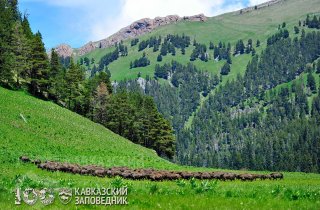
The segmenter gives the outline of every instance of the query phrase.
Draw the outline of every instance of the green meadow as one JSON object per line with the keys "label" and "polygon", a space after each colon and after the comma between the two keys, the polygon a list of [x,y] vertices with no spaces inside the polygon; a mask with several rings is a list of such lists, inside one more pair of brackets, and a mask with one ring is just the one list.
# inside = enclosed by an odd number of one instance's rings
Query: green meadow
{"label": "green meadow", "polygon": [[[51,206],[45,206],[38,201],[35,206],[29,207],[24,203],[20,206],[14,205],[14,189],[19,186],[23,189],[30,187],[40,189],[44,187],[55,188],[67,187],[71,188],[80,187],[111,187],[128,186],[128,206],[115,206],[111,208],[144,209],[231,209],[320,209],[320,174],[290,173],[284,172],[284,179],[276,181],[269,180],[248,182],[234,181],[214,181],[188,180],[153,182],[146,180],[136,181],[119,178],[104,178],[76,175],[60,172],[50,172],[39,169],[33,164],[19,162],[19,156],[26,155],[32,159],[51,160],[82,164],[80,165],[94,164],[107,167],[116,166],[127,166],[131,168],[150,168],[174,170],[199,171],[213,171],[222,169],[199,168],[184,166],[180,166],[160,158],[153,151],[135,144],[113,133],[104,127],[50,102],[39,100],[22,92],[12,91],[0,88],[0,137],[1,141],[0,154],[0,209],[82,209],[89,208],[96,209],[105,208],[105,206],[76,206],[73,201],[67,205],[61,204],[57,198]],[[233,171],[239,173],[245,173],[245,171]],[[264,171],[255,173],[270,173]]]}

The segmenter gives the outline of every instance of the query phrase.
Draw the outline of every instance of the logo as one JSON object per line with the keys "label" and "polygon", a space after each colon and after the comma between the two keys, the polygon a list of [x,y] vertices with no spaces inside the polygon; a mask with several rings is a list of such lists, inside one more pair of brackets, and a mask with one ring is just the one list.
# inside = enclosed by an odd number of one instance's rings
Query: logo
{"label": "logo", "polygon": [[15,191],[15,205],[21,205],[21,199],[20,188],[17,188]]}
{"label": "logo", "polygon": [[72,199],[72,189],[66,188],[61,188],[59,191],[59,198],[63,205],[64,204],[68,204]]}
{"label": "logo", "polygon": [[49,205],[53,203],[54,199],[54,194],[52,189],[49,189],[45,188],[41,190],[40,189],[39,196],[40,200],[42,204],[47,205]]}
{"label": "logo", "polygon": [[36,192],[35,190],[31,188],[28,188],[24,190],[23,195],[23,199],[26,204],[30,205],[34,205],[37,201],[38,197]]}

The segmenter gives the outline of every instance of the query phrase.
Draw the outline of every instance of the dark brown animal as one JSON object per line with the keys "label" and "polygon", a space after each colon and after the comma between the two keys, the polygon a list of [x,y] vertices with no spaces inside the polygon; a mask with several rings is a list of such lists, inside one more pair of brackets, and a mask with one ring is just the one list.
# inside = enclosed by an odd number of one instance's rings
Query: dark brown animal
{"label": "dark brown animal", "polygon": [[30,161],[29,157],[25,156],[20,156],[19,158],[21,161],[25,163],[30,162]]}
{"label": "dark brown animal", "polygon": [[189,172],[179,172],[180,175],[182,179],[189,179],[193,177],[193,173]]}
{"label": "dark brown animal", "polygon": [[[120,176],[127,179],[135,179],[133,180],[148,179],[154,181],[170,180],[185,179],[189,179],[193,177],[199,179],[216,179],[225,181],[238,179],[244,181],[252,181],[258,179],[262,180],[267,179],[271,179],[275,180],[279,179],[283,179],[283,174],[278,172],[271,173],[266,175],[256,174],[236,174],[228,172],[181,172],[162,170],[157,170],[149,168],[145,169],[130,169],[127,167],[116,167],[108,168],[102,167],[95,165],[91,165],[81,166],[77,164],[54,162],[56,161],[46,161],[43,163],[39,160],[35,160],[31,162],[36,164],[38,168],[50,171],[58,171],[67,172],[75,174],[89,175],[101,177],[105,177],[106,176],[111,177]],[[20,160],[24,162],[28,162],[31,160],[25,156],[21,156]]]}
{"label": "dark brown animal", "polygon": [[192,177],[194,177],[196,179],[201,179],[202,173],[203,172],[192,172]]}
{"label": "dark brown animal", "polygon": [[41,163],[41,160],[37,159],[30,162],[34,163],[33,164],[37,165]]}
{"label": "dark brown animal", "polygon": [[135,180],[140,180],[144,178],[144,175],[142,173],[138,172],[133,172],[132,174],[132,178]]}
{"label": "dark brown animal", "polygon": [[224,181],[228,180],[232,181],[236,179],[237,177],[237,175],[233,173],[224,173],[222,177],[222,178]]}
{"label": "dark brown animal", "polygon": [[270,174],[271,178],[275,180],[280,179],[280,180],[283,179],[283,174],[278,172],[274,172],[276,173],[272,173]]}
{"label": "dark brown animal", "polygon": [[155,181],[162,181],[164,176],[162,175],[164,174],[157,172],[155,172],[150,175],[150,180]]}
{"label": "dark brown animal", "polygon": [[241,174],[237,176],[237,178],[243,181],[253,181],[254,179],[253,175],[251,174]]}
{"label": "dark brown animal", "polygon": [[210,179],[211,177],[210,173],[206,172],[203,172],[201,175],[201,179]]}
{"label": "dark brown animal", "polygon": [[214,179],[219,179],[219,180],[223,179],[224,172],[212,172],[211,174],[211,178]]}
{"label": "dark brown animal", "polygon": [[106,175],[106,170],[102,169],[98,169],[94,171],[94,175],[100,177],[105,177]]}

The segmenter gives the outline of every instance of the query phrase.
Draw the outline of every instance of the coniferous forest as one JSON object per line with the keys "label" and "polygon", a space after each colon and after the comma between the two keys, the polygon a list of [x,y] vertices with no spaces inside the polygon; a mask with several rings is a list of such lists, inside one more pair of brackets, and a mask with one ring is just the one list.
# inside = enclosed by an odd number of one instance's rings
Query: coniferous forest
{"label": "coniferous forest", "polygon": [[[320,172],[320,92],[314,77],[320,73],[320,43],[319,18],[308,16],[294,28],[295,35],[286,28],[286,24],[279,25],[278,31],[266,39],[267,46],[258,54],[255,49],[260,47],[260,40],[256,40],[256,45],[251,38],[246,42],[239,40],[234,44],[219,42],[216,46],[212,41],[208,46],[194,39],[189,63],[183,64],[173,60],[162,65],[156,63],[153,75],[149,75],[144,79],[124,80],[111,83],[109,65],[121,57],[128,57],[128,48],[123,42],[117,43],[114,50],[102,56],[97,67],[94,59],[82,58],[78,62],[73,58],[61,58],[53,48],[48,55],[45,49],[40,32],[32,33],[27,16],[19,13],[17,1],[0,0],[0,85],[9,89],[23,90],[39,98],[52,101],[95,122],[99,123],[116,133],[136,143],[155,150],[161,156],[181,164],[197,166],[237,169],[301,171],[306,172]],[[146,40],[131,39],[131,47],[137,45],[140,57],[130,62],[130,70],[148,66],[151,62],[144,50],[150,48],[157,53],[157,63],[169,55],[175,56],[178,52],[185,56],[187,47],[191,47],[191,36],[169,34],[165,38],[153,36]],[[244,75],[239,75],[234,79],[221,84],[222,78],[230,73],[233,57],[251,54]],[[223,62],[220,72],[216,74],[204,71],[192,63],[195,61],[208,62],[209,58]],[[93,65],[88,74],[87,68]],[[306,81],[301,76],[306,75]]]}
{"label": "coniferous forest", "polygon": [[[245,168],[256,170],[281,170],[311,172],[320,172],[320,143],[319,139],[320,113],[319,105],[320,94],[313,75],[317,70],[319,64],[317,60],[320,54],[320,31],[306,33],[303,28],[300,36],[292,38],[287,30],[281,30],[267,40],[267,48],[259,55],[253,55],[252,60],[248,63],[244,77],[240,76],[215,90],[215,94],[208,95],[209,99],[204,102],[199,110],[196,108],[200,105],[201,97],[207,96],[220,82],[219,76],[201,72],[192,63],[185,66],[173,61],[163,66],[155,65],[155,79],[146,78],[146,85],[142,88],[135,80],[123,82],[122,86],[133,92],[139,91],[154,98],[159,110],[172,124],[176,132],[176,161],[183,164],[200,166],[239,169]],[[221,70],[221,75],[227,75],[231,69],[227,61]],[[157,77],[169,80],[171,85],[162,85],[157,82]],[[238,52],[245,51],[245,47],[240,40],[237,44]],[[308,74],[306,83],[298,77],[303,74]],[[292,85],[276,88],[279,84],[290,84]],[[193,116],[192,124],[188,123],[190,115]],[[247,46],[253,45],[251,40]],[[195,50],[201,48],[196,46]]]}

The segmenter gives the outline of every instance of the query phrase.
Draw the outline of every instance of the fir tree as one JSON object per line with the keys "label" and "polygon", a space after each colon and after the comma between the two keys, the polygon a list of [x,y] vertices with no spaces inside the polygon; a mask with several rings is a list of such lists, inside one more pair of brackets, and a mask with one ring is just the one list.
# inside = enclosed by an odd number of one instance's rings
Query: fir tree
{"label": "fir tree", "polygon": [[229,63],[226,62],[222,68],[221,69],[221,75],[228,75],[230,71],[230,67]]}
{"label": "fir tree", "polygon": [[29,47],[27,39],[23,33],[23,29],[20,23],[16,22],[13,26],[13,27],[10,44],[11,46],[12,55],[13,63],[13,69],[14,75],[16,82],[16,88],[20,88],[22,83],[27,84],[29,83],[29,78],[31,66],[31,64],[28,58],[31,52],[31,50]]}
{"label": "fir tree", "polygon": [[83,95],[82,84],[84,78],[84,74],[82,70],[81,70],[79,66],[74,64],[73,59],[71,59],[70,67],[69,68],[66,73],[65,78],[65,89],[64,94],[65,100],[67,104],[68,109],[75,111],[77,111],[77,107],[82,99]]}
{"label": "fir tree", "polygon": [[256,47],[259,47],[260,45],[260,40],[257,40]]}
{"label": "fir tree", "polygon": [[320,74],[320,59],[318,59],[316,70],[316,73]]}
{"label": "fir tree", "polygon": [[47,98],[49,80],[48,76],[49,70],[49,63],[47,55],[44,46],[40,32],[38,32],[35,36],[32,43],[32,59],[31,57],[32,66],[30,75],[31,81],[29,88],[31,93],[36,96],[40,97],[44,97]]}
{"label": "fir tree", "polygon": [[307,77],[307,87],[311,89],[310,90],[313,92],[311,93],[316,93],[317,89],[316,91],[316,82],[314,76],[313,77],[312,73],[309,73]]}
{"label": "fir tree", "polygon": [[13,77],[14,79],[13,65],[14,67],[14,60],[12,56],[12,53],[10,49],[10,38],[13,25],[15,21],[14,22],[12,11],[13,11],[7,1],[0,1],[0,56],[0,85],[13,88],[15,83]]}
{"label": "fir tree", "polygon": [[94,121],[102,124],[105,125],[107,121],[107,101],[110,96],[107,86],[104,82],[101,82],[98,86],[95,92],[93,102],[93,117]]}

